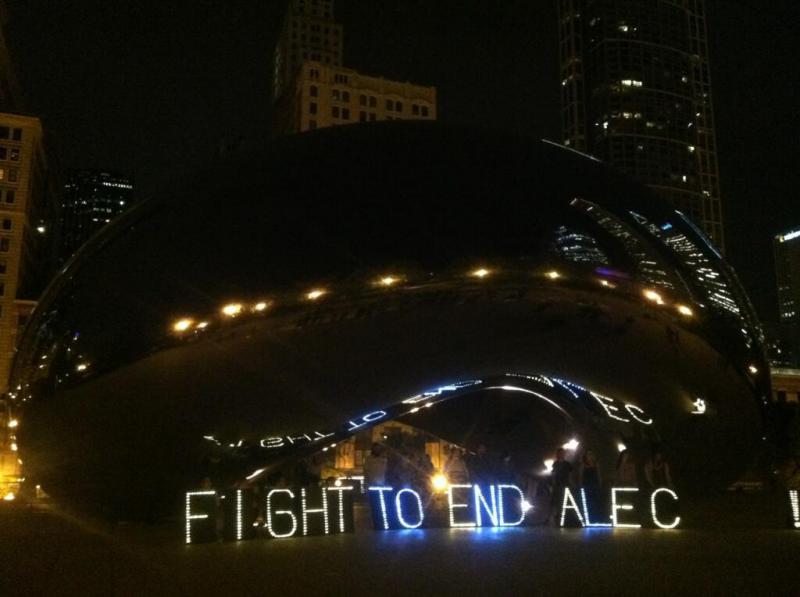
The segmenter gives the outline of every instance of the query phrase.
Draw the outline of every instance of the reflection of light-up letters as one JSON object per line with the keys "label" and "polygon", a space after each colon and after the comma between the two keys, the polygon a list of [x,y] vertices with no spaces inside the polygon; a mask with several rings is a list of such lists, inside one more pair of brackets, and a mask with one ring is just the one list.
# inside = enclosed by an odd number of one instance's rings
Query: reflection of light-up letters
{"label": "reflection of light-up letters", "polygon": [[437,388],[423,392],[420,394],[413,396],[402,401],[403,404],[412,404],[442,395],[443,393],[450,392],[480,384],[482,380],[468,380],[442,386]]}
{"label": "reflection of light-up letters", "polygon": [[798,498],[798,489],[794,489],[789,491],[790,507],[791,509],[792,525],[794,529],[800,529],[800,504]]}
{"label": "reflection of light-up letters", "polygon": [[659,520],[657,514],[657,509],[656,498],[659,493],[665,493],[670,496],[673,500],[677,501],[678,497],[675,492],[667,488],[657,488],[651,495],[650,506],[653,523],[659,528],[664,529],[672,529],[678,526],[681,520],[679,516],[675,516],[674,520],[670,523],[664,523]]}
{"label": "reflection of light-up letters", "polygon": [[541,375],[528,375],[511,373],[507,373],[506,376],[511,377],[526,379],[542,384],[546,385],[550,387],[554,387],[553,383],[548,377]]}
{"label": "reflection of light-up letters", "polygon": [[630,504],[622,504],[617,502],[617,493],[620,492],[638,493],[638,488],[611,488],[611,515],[612,525],[616,528],[640,528],[641,524],[630,524],[620,523],[618,519],[618,511],[623,510],[627,511],[634,509],[634,506]]}
{"label": "reflection of light-up letters", "polygon": [[697,398],[693,403],[693,409],[690,413],[701,415],[706,413],[707,407],[705,400],[701,398]]}
{"label": "reflection of light-up letters", "polygon": [[[271,536],[275,538],[280,538],[293,536],[297,530],[297,518],[291,510],[272,510],[272,502],[273,496],[283,494],[288,495],[290,499],[294,499],[294,493],[288,489],[271,489],[266,496],[266,527]],[[274,517],[278,516],[288,516],[292,524],[290,531],[283,533],[279,533],[274,530]]]}
{"label": "reflection of light-up letters", "polygon": [[453,497],[453,489],[469,489],[473,486],[470,484],[452,484],[448,486],[447,494],[448,496],[448,506],[449,510],[450,526],[454,528],[470,528],[475,527],[475,522],[465,522],[457,523],[455,520],[454,510],[464,508],[464,509],[468,508],[468,503],[455,503]]}
{"label": "reflection of light-up letters", "polygon": [[[395,505],[398,521],[405,529],[414,529],[420,527],[424,520],[424,515],[421,498],[418,492],[408,488],[403,488],[396,493],[395,500]],[[404,494],[410,494],[415,498],[418,514],[417,513],[418,518],[416,523],[409,523],[404,516],[401,499]]]}
{"label": "reflection of light-up letters", "polygon": [[631,421],[616,414],[620,409],[614,405],[614,399],[604,396],[594,392],[591,392],[591,394],[603,408],[609,417],[624,422],[629,422]]}
{"label": "reflection of light-up letters", "polygon": [[584,519],[576,501],[569,488],[564,488],[560,520],[560,526],[564,527],[567,510],[573,510],[581,526],[585,526]]}
{"label": "reflection of light-up letters", "polygon": [[216,497],[216,491],[207,491],[187,492],[185,498],[185,540],[186,544],[192,544],[192,522],[195,521],[205,520],[208,528],[204,529],[208,532],[211,531],[215,532],[216,523],[210,517],[208,511],[214,509],[215,503],[211,504],[211,508],[206,508],[206,513],[193,513],[192,508],[192,498],[196,498],[204,497],[208,499]]}
{"label": "reflection of light-up letters", "polygon": [[654,421],[650,418],[645,419],[643,416],[646,416],[643,410],[635,405],[629,404],[625,404],[625,408],[632,417],[639,422],[645,425],[650,425]]}
{"label": "reflection of light-up letters", "polygon": [[384,411],[377,411],[366,414],[362,417],[349,421],[350,427],[350,431],[360,428],[364,425],[381,419],[388,414]]}
{"label": "reflection of light-up letters", "polygon": [[[621,416],[622,410],[618,405],[620,403],[614,399],[595,392],[589,392],[592,397],[596,400],[610,418],[623,422],[630,423],[631,419]],[[621,407],[635,420],[644,425],[649,425],[653,423],[653,420],[647,416],[643,409],[633,404],[625,404]]]}
{"label": "reflection of light-up letters", "polygon": [[313,435],[306,433],[301,434],[297,436],[290,436],[270,437],[260,440],[259,445],[263,448],[272,449],[285,447],[287,445],[293,445],[300,442],[316,442],[334,435],[334,432],[324,433],[314,430]]}

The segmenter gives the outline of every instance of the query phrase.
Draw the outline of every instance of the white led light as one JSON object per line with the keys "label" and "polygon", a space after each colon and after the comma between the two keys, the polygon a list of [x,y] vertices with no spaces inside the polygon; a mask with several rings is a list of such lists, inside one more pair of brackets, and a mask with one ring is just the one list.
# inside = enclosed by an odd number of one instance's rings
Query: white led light
{"label": "white led light", "polygon": [[591,520],[590,514],[588,509],[588,505],[584,488],[580,489],[584,518],[585,522],[585,526],[590,527],[612,527],[611,523],[592,523]]}
{"label": "white led light", "polygon": [[482,511],[485,511],[488,516],[492,526],[499,526],[498,510],[495,487],[494,485],[489,485],[489,493],[490,503],[487,502],[479,485],[474,485],[474,496],[476,523],[477,528],[483,526],[483,520]]}
{"label": "white led light", "polygon": [[[275,538],[283,538],[293,536],[297,531],[298,526],[297,522],[297,518],[293,512],[289,510],[276,510],[273,514],[271,506],[271,500],[273,495],[278,494],[287,494],[292,500],[295,497],[293,492],[288,489],[271,489],[266,496],[266,527],[271,536]],[[282,534],[275,532],[273,528],[273,516],[284,515],[291,517],[292,525],[291,531]]]}
{"label": "white led light", "polygon": [[550,271],[545,274],[549,279],[554,280],[559,279],[561,276],[559,272],[557,271]]}
{"label": "white led light", "polygon": [[595,392],[589,392],[603,408],[609,417],[624,422],[630,422],[630,420],[619,416],[614,413],[619,411],[618,407],[614,405],[614,399],[602,395]]}
{"label": "white led light", "polygon": [[327,291],[323,289],[314,289],[305,294],[306,299],[313,301],[317,300],[326,294],[327,294]]}
{"label": "white led light", "polygon": [[630,404],[625,404],[625,408],[632,417],[639,422],[645,425],[649,425],[653,423],[653,420],[650,418],[647,419],[643,418],[646,414],[642,409],[637,406]]}
{"label": "white led light", "polygon": [[572,509],[577,516],[581,526],[585,526],[585,522],[577,503],[569,488],[565,487],[563,496],[560,520],[560,527],[564,527],[565,518],[567,509]]}
{"label": "white led light", "polygon": [[388,530],[389,528],[385,499],[384,493],[392,491],[392,487],[382,486],[373,486],[368,488],[368,491],[374,491],[378,492],[380,506],[383,525],[384,530]]}
{"label": "white led light", "polygon": [[671,496],[676,501],[678,501],[678,497],[675,492],[667,488],[657,488],[651,495],[650,505],[652,518],[655,525],[662,529],[672,529],[677,527],[681,520],[679,516],[676,516],[673,522],[668,524],[663,523],[658,519],[657,515],[656,496],[660,493],[664,492]]}
{"label": "white led light", "polygon": [[243,534],[242,506],[242,490],[236,490],[236,537],[237,541],[242,540]]}
{"label": "white led light", "polygon": [[262,473],[267,469],[263,468],[262,468],[255,471],[246,477],[247,480],[251,480],[256,477]]}
{"label": "white led light", "polygon": [[793,527],[796,529],[800,528],[800,503],[798,499],[798,490],[794,489],[789,491],[790,504],[791,508],[793,523]]}
{"label": "white led light", "polygon": [[698,398],[692,403],[694,408],[691,412],[693,414],[705,414],[707,409],[707,404],[702,398]]}
{"label": "white led light", "polygon": [[327,493],[324,489],[321,493],[322,497],[322,508],[312,509],[307,508],[306,495],[306,489],[301,487],[301,509],[303,534],[304,536],[308,535],[308,514],[322,514],[323,520],[324,534],[329,535],[329,522],[327,508]]}
{"label": "white led light", "polygon": [[328,488],[328,491],[332,491],[338,493],[338,510],[339,528],[339,532],[344,533],[346,529],[345,527],[344,506],[344,496],[343,491],[352,491],[352,486],[336,486],[338,487]]}
{"label": "white led light", "polygon": [[624,443],[620,442],[617,444],[617,448],[618,452],[622,452],[626,450],[627,450],[627,446]]}
{"label": "white led light", "polygon": [[629,524],[619,523],[617,513],[620,510],[633,510],[633,505],[629,504],[619,504],[617,501],[617,492],[626,492],[635,493],[639,491],[638,488],[611,488],[612,505],[611,514],[612,526],[616,528],[641,528],[641,524]]}
{"label": "white led light", "polygon": [[448,486],[447,490],[450,525],[453,528],[470,528],[475,527],[475,522],[458,523],[455,521],[454,510],[457,508],[468,508],[468,503],[454,503],[453,498],[453,489],[468,489],[472,488],[472,484],[453,484]]}
{"label": "white led light", "polygon": [[580,445],[580,443],[577,439],[573,438],[564,444],[562,446],[563,449],[573,451],[577,449]]}
{"label": "white led light", "polygon": [[[498,517],[500,526],[519,526],[525,518],[526,511],[522,504],[524,500],[524,495],[521,489],[515,485],[506,484],[502,484],[497,486]],[[513,490],[517,492],[520,498],[521,512],[520,518],[516,521],[510,522],[505,519],[503,492],[504,489]]]}
{"label": "white led light", "polygon": [[[420,527],[424,520],[424,514],[420,495],[415,491],[409,488],[403,488],[398,491],[395,496],[395,505],[398,521],[405,529],[415,529]],[[403,515],[403,511],[401,503],[401,496],[405,493],[410,493],[415,497],[418,509],[419,518],[417,524],[411,524],[406,521]]]}
{"label": "white led light", "polygon": [[11,419],[10,421],[9,419],[8,426],[10,428],[14,428],[18,427],[19,424],[17,419]]}
{"label": "white led light", "polygon": [[192,544],[191,535],[191,520],[200,520],[209,518],[208,514],[192,514],[191,509],[191,498],[195,496],[207,496],[216,495],[216,491],[210,490],[211,491],[188,492],[186,493],[185,504],[185,540],[186,544]]}
{"label": "white led light", "polygon": [[482,279],[488,276],[491,272],[490,270],[484,268],[480,268],[473,271],[472,271],[470,275],[477,278]]}

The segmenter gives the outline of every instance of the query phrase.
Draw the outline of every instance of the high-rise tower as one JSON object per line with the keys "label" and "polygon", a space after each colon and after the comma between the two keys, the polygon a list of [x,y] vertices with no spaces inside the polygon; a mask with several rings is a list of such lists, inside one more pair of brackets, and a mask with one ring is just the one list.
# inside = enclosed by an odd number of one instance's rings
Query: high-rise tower
{"label": "high-rise tower", "polygon": [[295,133],[326,127],[373,121],[405,119],[436,119],[436,88],[365,75],[342,65],[343,28],[333,20],[333,0],[291,0],[275,52],[273,85],[274,91],[273,132],[277,134]]}
{"label": "high-rise tower", "polygon": [[560,43],[562,124],[565,144],[601,158],[652,188],[703,229],[718,247],[723,247],[724,242],[704,6],[703,0],[558,0]]}
{"label": "high-rise tower", "polygon": [[305,61],[311,60],[335,67],[342,66],[342,26],[333,20],[333,0],[291,0],[276,47],[274,59],[273,94],[277,101],[283,94],[292,88],[295,76]]}

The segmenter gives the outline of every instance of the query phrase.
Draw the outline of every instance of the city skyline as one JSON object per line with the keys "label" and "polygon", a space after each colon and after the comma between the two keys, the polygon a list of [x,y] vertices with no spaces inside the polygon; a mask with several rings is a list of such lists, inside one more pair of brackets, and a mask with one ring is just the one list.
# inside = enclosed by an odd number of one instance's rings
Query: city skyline
{"label": "city skyline", "polygon": [[[158,191],[211,161],[221,138],[246,134],[248,142],[259,141],[251,131],[269,131],[272,52],[285,7],[283,2],[259,6],[227,3],[223,8],[210,3],[191,12],[189,2],[175,2],[168,6],[116,9],[89,0],[80,6],[60,7],[41,1],[10,1],[9,38],[29,103],[56,135],[66,165],[133,170],[145,195]],[[471,124],[560,140],[556,5],[548,2],[532,7],[522,2],[510,2],[500,12],[485,2],[425,4],[395,1],[380,6],[339,0],[336,17],[349,29],[344,48],[345,62],[362,71],[437,86],[440,97],[440,119],[446,123]],[[777,303],[771,256],[771,237],[800,223],[800,217],[794,218],[789,196],[798,179],[787,132],[796,127],[797,116],[788,109],[793,80],[770,80],[765,65],[787,73],[792,59],[791,15],[799,9],[786,1],[770,13],[714,0],[707,6],[714,81],[728,256],[750,291],[763,317],[775,318]],[[173,39],[177,23],[190,23]],[[25,39],[43,40],[27,46]]]}

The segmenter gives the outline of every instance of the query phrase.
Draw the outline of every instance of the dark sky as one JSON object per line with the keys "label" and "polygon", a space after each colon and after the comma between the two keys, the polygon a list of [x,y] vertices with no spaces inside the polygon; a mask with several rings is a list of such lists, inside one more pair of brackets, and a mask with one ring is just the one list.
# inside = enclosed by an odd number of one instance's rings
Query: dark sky
{"label": "dark sky", "polygon": [[[207,167],[223,137],[263,138],[269,128],[271,55],[285,2],[273,0],[7,0],[11,13],[8,36],[31,110],[43,116],[65,166],[116,169],[133,173],[139,194],[147,197],[201,167]],[[555,0],[336,0],[337,19],[345,25],[345,64],[367,73],[438,86],[440,119],[560,139]],[[800,19],[798,0],[707,0],[724,210],[729,255],[763,316],[772,319],[776,310],[770,236],[800,223],[796,194],[800,184],[798,161],[798,37],[794,26]]]}

